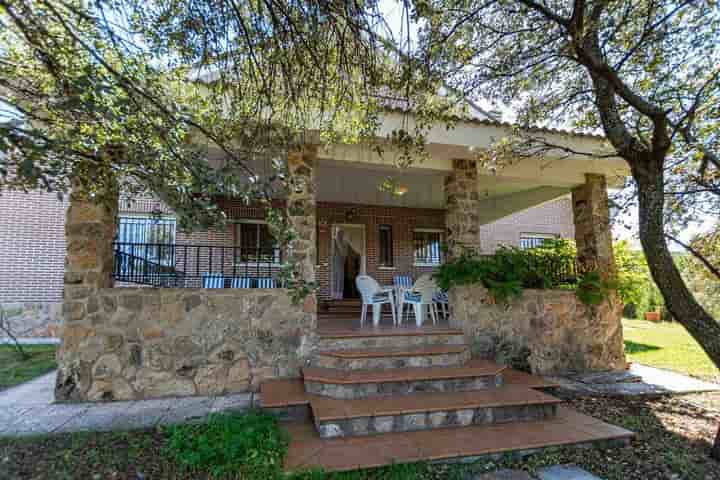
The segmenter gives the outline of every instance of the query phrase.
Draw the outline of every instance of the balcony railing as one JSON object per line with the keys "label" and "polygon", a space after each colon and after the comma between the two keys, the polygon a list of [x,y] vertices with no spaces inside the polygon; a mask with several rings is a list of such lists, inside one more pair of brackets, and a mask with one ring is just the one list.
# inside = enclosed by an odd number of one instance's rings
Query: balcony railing
{"label": "balcony railing", "polygon": [[115,255],[113,274],[115,281],[161,287],[204,288],[275,288],[279,286],[277,278],[282,260],[282,254],[280,248],[253,248],[233,246],[174,244],[133,243],[116,242],[114,245]]}

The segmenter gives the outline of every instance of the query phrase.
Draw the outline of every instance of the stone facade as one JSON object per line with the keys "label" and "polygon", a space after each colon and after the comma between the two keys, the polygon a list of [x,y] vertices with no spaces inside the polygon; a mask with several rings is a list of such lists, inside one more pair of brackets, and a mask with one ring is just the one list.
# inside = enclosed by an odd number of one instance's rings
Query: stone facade
{"label": "stone facade", "polygon": [[297,264],[300,277],[306,282],[315,282],[315,266],[317,258],[316,249],[316,200],[315,167],[317,159],[317,147],[306,147],[303,151],[291,152],[288,156],[288,166],[290,181],[287,203],[289,222],[296,229],[297,237],[289,247],[289,253],[294,259]]}
{"label": "stone facade", "polygon": [[486,289],[479,286],[454,287],[450,291],[450,304],[452,308],[450,323],[453,327],[462,328],[468,341],[493,344],[500,340],[509,341],[530,350],[529,362],[534,374],[545,374],[613,370],[621,370],[626,367],[621,320],[622,304],[614,294],[598,306],[590,307],[579,301],[574,291],[525,289],[520,298],[511,299],[508,304],[496,304],[490,298]]}
{"label": "stone facade", "polygon": [[479,226],[479,219],[478,214],[479,202],[477,162],[475,160],[453,159],[453,171],[446,177],[445,184],[446,208],[446,222],[448,251],[450,255],[458,255],[465,249],[479,250],[480,246]]}
{"label": "stone facade", "polygon": [[[10,302],[8,303],[0,303],[0,307],[5,313],[10,329],[14,336],[21,338],[27,338],[40,337],[49,338],[58,336],[60,327],[62,323],[62,302]],[[5,337],[2,331],[0,332],[0,339]]]}
{"label": "stone facade", "polygon": [[393,432],[409,432],[439,428],[462,427],[473,425],[490,425],[517,422],[540,421],[552,419],[557,415],[557,406],[553,404],[531,404],[523,405],[492,406],[475,408],[454,409],[406,414],[370,416],[338,420],[314,421],[321,438],[336,438],[372,435]]}
{"label": "stone facade", "polygon": [[93,296],[81,301],[84,315],[68,318],[64,331],[56,396],[57,400],[132,400],[172,396],[209,395],[256,391],[261,381],[266,378],[298,376],[300,368],[314,349],[315,313],[304,313],[298,305],[294,305],[286,289],[184,289],[102,288]]}
{"label": "stone facade", "polygon": [[616,270],[612,242],[612,235],[609,217],[609,209],[606,179],[604,175],[586,174],[586,183],[577,187],[572,190],[572,198],[578,263],[586,270],[598,270],[606,278],[615,276]]}

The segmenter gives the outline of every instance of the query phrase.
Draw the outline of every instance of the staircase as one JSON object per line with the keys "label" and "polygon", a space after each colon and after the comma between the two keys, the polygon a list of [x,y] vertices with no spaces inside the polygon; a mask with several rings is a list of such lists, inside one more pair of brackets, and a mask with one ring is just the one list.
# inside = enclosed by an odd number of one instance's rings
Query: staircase
{"label": "staircase", "polygon": [[[293,439],[286,465],[288,469],[316,467],[334,470],[368,467],[396,462],[459,457],[488,453],[603,440],[627,439],[632,433],[573,412],[574,418],[562,409],[562,401],[543,391],[554,386],[538,378],[514,371],[489,361],[472,360],[461,331],[446,328],[418,329],[357,330],[320,334],[319,349],[303,372],[303,379],[264,381],[261,391],[263,407],[273,409],[305,405],[313,426],[287,425]],[[598,424],[617,429],[611,432],[586,427]],[[334,455],[350,455],[352,459],[340,464]],[[568,428],[571,421],[581,421],[583,428]],[[312,458],[308,458],[310,445],[317,447]],[[357,452],[365,449],[364,457]]]}

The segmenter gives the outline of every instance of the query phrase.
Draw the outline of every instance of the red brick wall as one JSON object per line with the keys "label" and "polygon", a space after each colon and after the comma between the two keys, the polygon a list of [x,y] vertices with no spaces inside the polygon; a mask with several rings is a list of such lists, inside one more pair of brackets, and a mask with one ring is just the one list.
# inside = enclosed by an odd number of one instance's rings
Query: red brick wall
{"label": "red brick wall", "polygon": [[53,302],[62,300],[65,248],[65,238],[64,225],[67,200],[61,202],[55,194],[36,192],[1,191],[0,196],[0,302]]}
{"label": "red brick wall", "polygon": [[[320,298],[326,299],[330,297],[330,253],[332,224],[357,224],[365,226],[366,238],[366,264],[367,274],[372,276],[382,284],[392,284],[394,275],[409,274],[416,278],[422,274],[432,272],[433,267],[414,267],[413,262],[413,230],[417,228],[445,228],[445,210],[355,205],[319,202],[317,215],[318,219],[318,257],[316,274],[320,289]],[[392,230],[394,266],[390,268],[378,266],[378,245],[379,225],[392,225]]]}

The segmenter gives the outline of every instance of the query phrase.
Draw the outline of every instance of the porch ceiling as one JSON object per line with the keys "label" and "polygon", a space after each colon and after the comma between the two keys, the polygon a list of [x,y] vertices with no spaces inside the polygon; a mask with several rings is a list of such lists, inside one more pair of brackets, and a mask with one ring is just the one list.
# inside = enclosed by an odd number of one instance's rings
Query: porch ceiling
{"label": "porch ceiling", "polygon": [[[441,170],[417,168],[410,168],[402,170],[382,165],[372,165],[320,159],[317,171],[317,201],[419,208],[445,208],[444,181],[447,172]],[[558,197],[569,192],[568,187],[550,187],[528,180],[486,175],[478,178],[478,189],[482,200],[486,202],[492,199],[502,199],[506,207],[502,210],[509,213],[531,206],[535,199],[538,204],[548,200],[548,195]],[[407,193],[401,196],[394,196],[378,188],[387,177],[393,177],[401,185],[407,187]],[[483,209],[488,207],[491,203],[483,203]],[[540,191],[545,192],[539,198],[536,194]]]}

